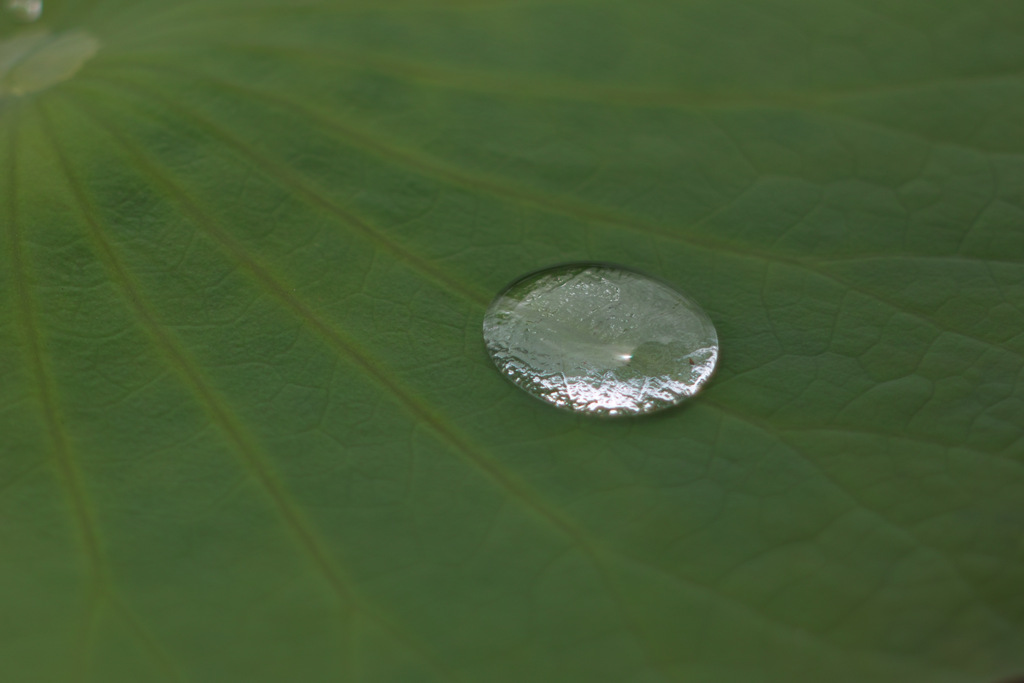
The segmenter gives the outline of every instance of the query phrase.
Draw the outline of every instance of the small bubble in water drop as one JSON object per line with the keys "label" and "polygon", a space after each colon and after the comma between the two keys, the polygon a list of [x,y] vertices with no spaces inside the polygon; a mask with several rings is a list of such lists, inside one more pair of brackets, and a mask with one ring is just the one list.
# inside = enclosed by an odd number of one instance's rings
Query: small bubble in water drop
{"label": "small bubble in water drop", "polygon": [[41,17],[43,9],[43,0],[6,0],[5,7],[6,11],[20,21],[27,23],[35,22]]}
{"label": "small bubble in water drop", "polygon": [[555,406],[583,414],[612,417],[646,414],[676,405],[697,393],[714,373],[720,347],[714,326],[698,304],[663,282],[624,268],[602,264],[585,263],[564,265],[536,272],[513,283],[493,301],[485,315],[482,331],[489,354],[500,371],[526,392]]}

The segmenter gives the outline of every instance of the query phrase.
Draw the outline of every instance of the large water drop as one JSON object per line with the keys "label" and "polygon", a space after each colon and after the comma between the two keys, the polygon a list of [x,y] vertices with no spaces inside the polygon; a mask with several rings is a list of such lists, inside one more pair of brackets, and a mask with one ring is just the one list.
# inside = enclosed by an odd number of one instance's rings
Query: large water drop
{"label": "large water drop", "polygon": [[483,333],[488,351],[499,370],[528,393],[558,407],[580,413],[601,416],[641,415],[676,405],[697,393],[712,375],[718,360],[719,345],[715,327],[699,305],[667,284],[634,271],[610,265],[585,263],[564,265],[536,272],[513,283],[495,299],[484,316]]}

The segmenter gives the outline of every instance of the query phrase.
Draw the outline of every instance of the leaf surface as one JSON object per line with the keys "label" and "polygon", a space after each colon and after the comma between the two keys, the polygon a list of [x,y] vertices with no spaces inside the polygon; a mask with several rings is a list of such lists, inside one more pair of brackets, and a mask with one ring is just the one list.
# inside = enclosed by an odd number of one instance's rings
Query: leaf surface
{"label": "leaf surface", "polygon": [[[1024,77],[1024,10],[1006,1],[829,0],[507,2],[501,0],[49,2],[39,26],[2,25],[0,70],[0,675],[10,681],[456,681],[473,682],[992,681],[1024,671]],[[723,363],[706,392],[681,409],[639,420],[597,421],[554,411],[512,387],[490,365],[479,334],[484,307],[508,281],[547,265],[574,260],[614,261],[664,277],[703,304],[718,327]]]}

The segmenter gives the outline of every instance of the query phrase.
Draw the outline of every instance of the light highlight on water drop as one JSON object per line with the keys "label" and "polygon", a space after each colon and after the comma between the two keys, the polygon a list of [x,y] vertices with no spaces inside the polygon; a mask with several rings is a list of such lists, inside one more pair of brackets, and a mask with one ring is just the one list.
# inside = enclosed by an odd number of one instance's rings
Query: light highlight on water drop
{"label": "light highlight on water drop", "polygon": [[43,9],[43,0],[6,0],[5,7],[6,11],[20,21],[27,23],[35,22],[41,17]]}
{"label": "light highlight on water drop", "polygon": [[558,407],[584,414],[613,417],[645,414],[676,405],[697,393],[713,374],[718,358],[719,344],[714,326],[698,304],[663,282],[624,268],[600,264],[569,264],[541,271],[515,282],[495,299],[485,315],[483,330],[486,347],[499,371],[528,393]]}

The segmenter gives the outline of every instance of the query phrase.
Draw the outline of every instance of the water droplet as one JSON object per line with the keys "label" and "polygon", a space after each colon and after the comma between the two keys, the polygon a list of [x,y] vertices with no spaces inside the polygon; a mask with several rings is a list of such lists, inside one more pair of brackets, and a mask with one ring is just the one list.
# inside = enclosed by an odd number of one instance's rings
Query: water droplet
{"label": "water droplet", "polygon": [[490,356],[501,372],[528,393],[556,406],[584,414],[613,417],[645,414],[673,406],[696,394],[710,378],[717,363],[719,346],[715,328],[699,305],[665,283],[630,270],[610,265],[584,263],[564,265],[536,272],[513,283],[495,299],[484,316],[483,333]]}
{"label": "water droplet", "polygon": [[27,23],[35,22],[41,17],[43,9],[43,0],[6,0],[5,7],[6,11],[20,21]]}
{"label": "water droplet", "polygon": [[0,96],[7,94],[22,95],[44,89],[72,77],[90,59],[97,53],[100,47],[99,41],[87,31],[80,29],[54,34],[44,28],[33,28],[24,31],[6,40],[0,40]]}

